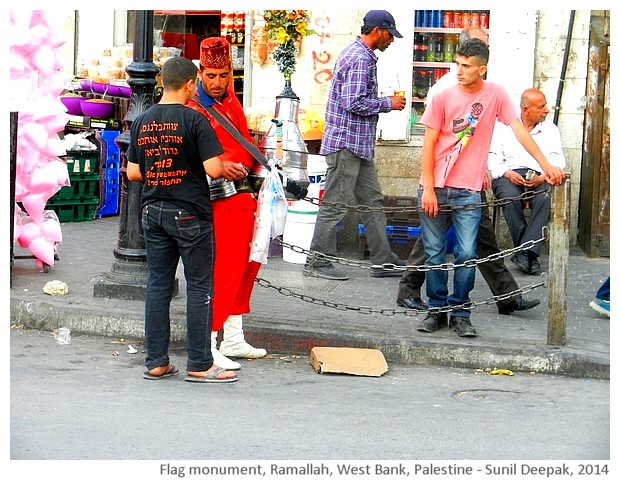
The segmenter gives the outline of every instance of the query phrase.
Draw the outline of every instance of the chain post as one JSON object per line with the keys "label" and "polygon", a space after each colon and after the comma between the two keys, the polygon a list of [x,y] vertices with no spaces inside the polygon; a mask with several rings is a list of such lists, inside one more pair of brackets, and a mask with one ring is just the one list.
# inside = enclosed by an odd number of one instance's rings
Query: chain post
{"label": "chain post", "polygon": [[551,213],[549,225],[550,234],[549,247],[549,311],[547,335],[547,345],[561,346],[566,344],[566,320],[567,314],[566,293],[568,274],[569,245],[570,241],[569,227],[570,223],[570,174],[567,173],[562,184],[552,188],[552,198]]}

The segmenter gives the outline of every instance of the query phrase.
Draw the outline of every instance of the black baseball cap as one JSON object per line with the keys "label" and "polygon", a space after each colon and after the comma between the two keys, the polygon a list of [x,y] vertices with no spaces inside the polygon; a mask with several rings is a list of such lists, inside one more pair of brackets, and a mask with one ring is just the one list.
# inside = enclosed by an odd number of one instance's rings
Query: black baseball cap
{"label": "black baseball cap", "polygon": [[363,20],[364,26],[371,27],[377,27],[388,30],[393,36],[399,38],[403,38],[396,28],[395,21],[392,15],[388,11],[384,10],[371,10],[365,15]]}

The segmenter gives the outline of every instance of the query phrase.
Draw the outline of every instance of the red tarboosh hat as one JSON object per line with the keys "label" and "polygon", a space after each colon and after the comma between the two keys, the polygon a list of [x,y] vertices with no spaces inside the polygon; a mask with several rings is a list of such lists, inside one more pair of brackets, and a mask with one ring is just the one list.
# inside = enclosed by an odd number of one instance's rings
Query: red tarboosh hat
{"label": "red tarboosh hat", "polygon": [[210,37],[202,40],[200,47],[200,62],[203,67],[208,68],[220,69],[229,65],[231,60],[230,57],[230,49],[229,44],[224,37]]}

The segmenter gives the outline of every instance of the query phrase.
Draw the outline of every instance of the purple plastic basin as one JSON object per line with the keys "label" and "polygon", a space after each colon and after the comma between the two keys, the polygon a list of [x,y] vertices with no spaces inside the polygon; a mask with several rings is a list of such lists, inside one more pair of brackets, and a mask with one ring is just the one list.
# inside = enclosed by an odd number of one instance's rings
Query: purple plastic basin
{"label": "purple plastic basin", "polygon": [[86,91],[91,92],[92,90],[92,82],[94,82],[90,79],[79,79],[79,83],[80,89]]}
{"label": "purple plastic basin", "polygon": [[125,97],[130,98],[131,96],[131,87],[127,86],[120,86],[121,94]]}
{"label": "purple plastic basin", "polygon": [[67,113],[71,115],[83,115],[83,112],[81,106],[85,99],[85,97],[77,96],[64,96],[59,98],[67,109]]}
{"label": "purple plastic basin", "polygon": [[120,86],[109,84],[108,87],[107,94],[110,95],[116,96],[120,96],[122,95],[121,88]]}
{"label": "purple plastic basin", "polygon": [[94,81],[92,83],[92,91],[95,93],[104,94],[108,91],[109,84],[105,83],[102,83]]}
{"label": "purple plastic basin", "polygon": [[108,101],[93,99],[85,100],[82,104],[82,111],[85,116],[103,119],[107,119],[111,116],[114,109],[114,103]]}

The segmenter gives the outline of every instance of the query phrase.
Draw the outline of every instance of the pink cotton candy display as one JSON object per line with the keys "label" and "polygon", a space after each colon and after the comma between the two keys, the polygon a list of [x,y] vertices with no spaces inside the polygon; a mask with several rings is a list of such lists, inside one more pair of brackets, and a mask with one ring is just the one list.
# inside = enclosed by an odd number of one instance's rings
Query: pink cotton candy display
{"label": "pink cotton candy display", "polygon": [[51,10],[27,10],[19,9],[10,11],[9,31],[7,37],[10,42],[11,85],[8,91],[11,111],[18,111],[16,176],[15,181],[15,201],[22,203],[23,211],[16,205],[14,238],[22,248],[28,248],[35,257],[39,266],[43,263],[53,266],[55,254],[55,244],[63,241],[60,225],[54,212],[45,211],[46,203],[61,187],[69,184],[68,168],[58,157],[66,153],[57,134],[64,129],[69,118],[59,98],[66,82],[62,70],[66,60],[58,53],[58,48],[68,40],[68,33],[64,30],[65,18]]}

